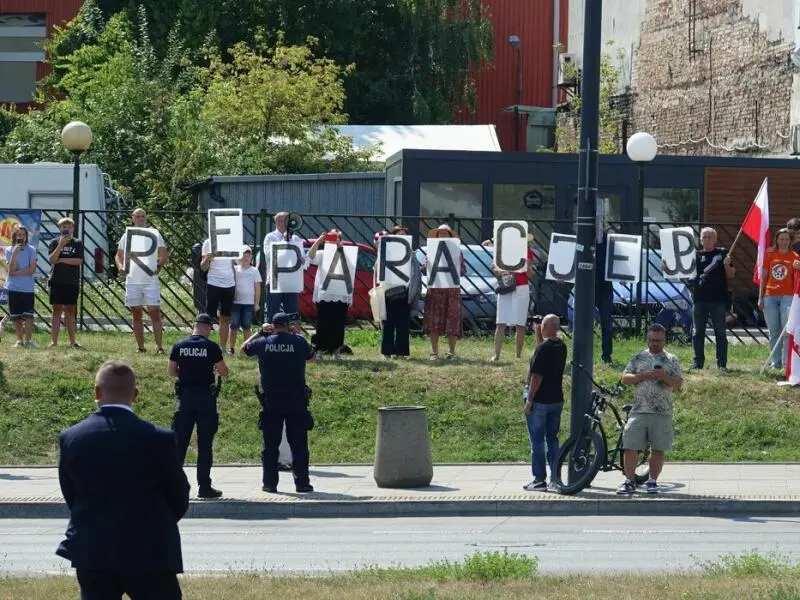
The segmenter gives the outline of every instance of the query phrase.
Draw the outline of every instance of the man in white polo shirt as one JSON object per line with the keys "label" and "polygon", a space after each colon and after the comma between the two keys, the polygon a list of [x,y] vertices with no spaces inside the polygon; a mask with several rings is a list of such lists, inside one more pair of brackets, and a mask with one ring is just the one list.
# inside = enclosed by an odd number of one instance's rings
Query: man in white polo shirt
{"label": "man in white polo shirt", "polygon": [[226,348],[229,334],[229,325],[235,294],[235,273],[234,262],[233,258],[215,257],[212,252],[210,239],[205,239],[202,246],[200,267],[203,271],[207,271],[207,290],[206,313],[219,322],[219,343],[222,348]]}
{"label": "man in white polo shirt", "polygon": [[[270,273],[269,247],[271,243],[290,241],[298,243],[302,246],[302,239],[295,234],[291,234],[291,239],[287,241],[287,223],[290,213],[284,211],[276,213],[275,218],[276,229],[266,235],[263,241],[263,251],[265,255],[264,281],[266,286],[266,313],[264,317],[264,323],[271,323],[272,317],[280,311],[290,314],[299,313],[299,293],[274,293],[269,289]],[[308,262],[304,250],[303,262],[306,269]]]}
{"label": "man in white polo shirt", "polygon": [[[143,308],[146,307],[151,320],[154,337],[157,348],[156,354],[165,354],[162,344],[163,330],[162,317],[160,307],[160,289],[158,275],[168,259],[168,255],[165,243],[160,233],[156,230],[158,251],[156,274],[150,283],[140,283],[132,282],[130,274],[125,271],[125,242],[127,236],[123,235],[119,241],[115,261],[119,274],[126,276],[125,297],[125,305],[130,308],[133,320],[133,330],[137,346],[137,352],[142,353],[146,351],[144,344]],[[133,227],[146,228],[146,210],[137,207],[132,214]]]}

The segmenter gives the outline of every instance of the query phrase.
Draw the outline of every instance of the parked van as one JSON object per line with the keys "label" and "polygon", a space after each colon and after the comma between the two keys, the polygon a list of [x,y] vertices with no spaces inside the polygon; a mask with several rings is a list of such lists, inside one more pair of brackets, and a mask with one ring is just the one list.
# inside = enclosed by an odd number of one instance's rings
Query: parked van
{"label": "parked van", "polygon": [[[0,209],[42,209],[43,213],[38,249],[39,261],[39,270],[46,274],[50,272],[47,249],[51,240],[59,235],[57,224],[59,216],[55,211],[59,211],[62,216],[71,216],[73,205],[73,184],[74,168],[72,164],[56,163],[37,163],[33,164],[0,164]],[[88,212],[79,224],[78,238],[84,242],[84,276],[105,273],[112,261],[106,224],[107,216],[101,212]],[[95,164],[82,164],[80,168],[80,210],[87,211],[119,210],[120,196],[111,186],[110,178]]]}

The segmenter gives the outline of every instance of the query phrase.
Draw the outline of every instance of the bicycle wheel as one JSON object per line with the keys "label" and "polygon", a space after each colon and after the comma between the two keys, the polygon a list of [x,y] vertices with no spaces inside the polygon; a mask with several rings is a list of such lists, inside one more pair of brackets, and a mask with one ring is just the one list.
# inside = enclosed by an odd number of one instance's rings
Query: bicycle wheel
{"label": "bicycle wheel", "polygon": [[639,458],[635,474],[635,483],[638,487],[644,484],[649,480],[650,471],[649,466],[650,450],[648,449],[642,452],[639,452],[638,457]]}
{"label": "bicycle wheel", "polygon": [[[598,432],[591,430],[583,431],[582,436],[570,438],[560,450],[556,462],[555,473],[551,474],[551,478],[555,487],[561,494],[572,495],[584,489],[594,478],[601,467],[606,455],[606,447],[603,438]],[[569,483],[565,483],[561,473],[566,475]]]}

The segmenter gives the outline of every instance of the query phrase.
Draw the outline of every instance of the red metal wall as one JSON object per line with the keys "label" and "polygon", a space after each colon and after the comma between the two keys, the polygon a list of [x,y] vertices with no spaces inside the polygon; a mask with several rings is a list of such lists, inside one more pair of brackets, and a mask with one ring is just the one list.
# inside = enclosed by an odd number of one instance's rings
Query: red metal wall
{"label": "red metal wall", "polygon": [[[0,0],[0,14],[23,13],[46,13],[47,31],[48,36],[51,34],[54,26],[63,24],[76,16],[82,4],[82,0]],[[47,66],[42,63],[37,63],[37,79],[47,74]]]}
{"label": "red metal wall", "polygon": [[[520,54],[522,58],[523,83],[522,105],[552,107],[552,95],[554,43],[553,36],[553,0],[484,0],[493,21],[495,54],[494,63],[481,72],[476,80],[476,105],[473,113],[463,110],[453,118],[456,123],[471,124],[495,124],[502,149],[507,152],[515,149],[515,117],[513,113],[503,113],[504,108],[516,104],[517,88],[517,61]],[[560,41],[565,47],[568,33],[568,0],[560,0]],[[508,45],[508,37],[513,34],[519,35],[521,41],[519,53]],[[525,151],[525,137],[526,121],[523,114],[521,122],[521,150]]]}

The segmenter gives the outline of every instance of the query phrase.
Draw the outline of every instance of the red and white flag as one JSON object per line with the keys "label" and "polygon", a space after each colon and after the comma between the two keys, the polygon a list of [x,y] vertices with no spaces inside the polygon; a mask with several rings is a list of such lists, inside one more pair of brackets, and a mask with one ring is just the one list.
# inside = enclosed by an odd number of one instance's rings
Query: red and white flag
{"label": "red and white flag", "polygon": [[800,384],[800,277],[795,276],[793,301],[791,306],[786,328],[788,355],[786,358],[786,378],[790,385],[796,385]]}
{"label": "red and white flag", "polygon": [[770,242],[769,223],[768,179],[766,177],[742,225],[742,232],[754,242],[758,245],[757,259],[754,270],[753,281],[760,286],[761,275],[764,263],[766,249]]}

